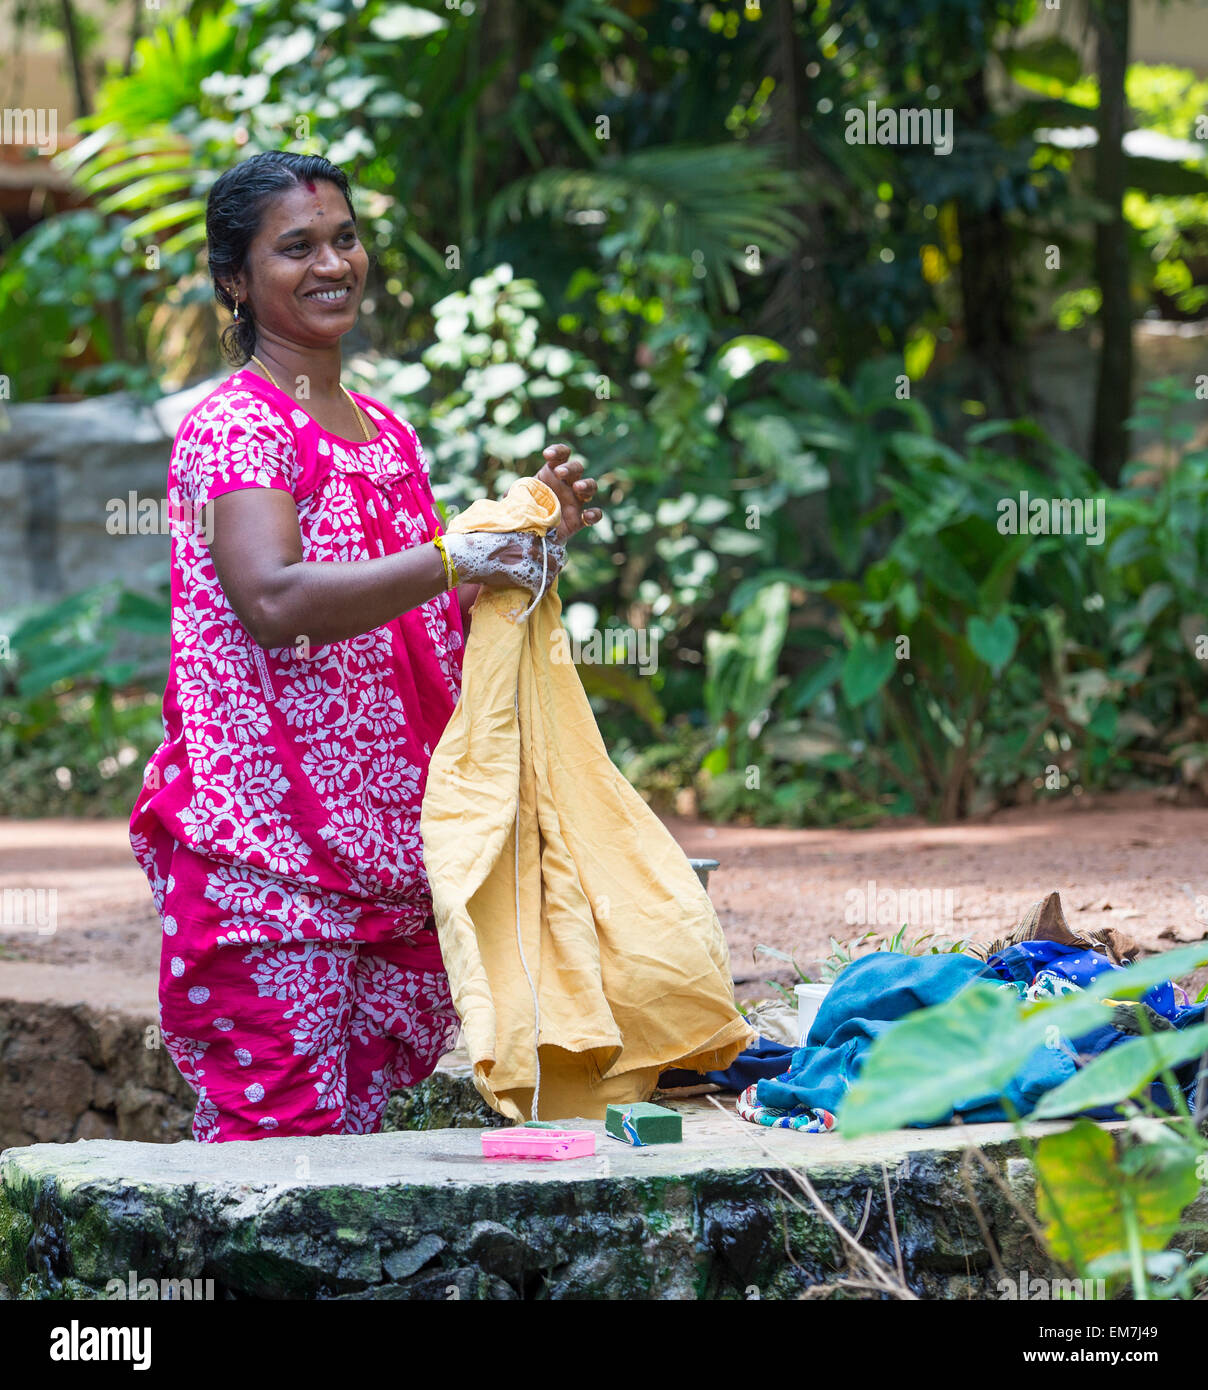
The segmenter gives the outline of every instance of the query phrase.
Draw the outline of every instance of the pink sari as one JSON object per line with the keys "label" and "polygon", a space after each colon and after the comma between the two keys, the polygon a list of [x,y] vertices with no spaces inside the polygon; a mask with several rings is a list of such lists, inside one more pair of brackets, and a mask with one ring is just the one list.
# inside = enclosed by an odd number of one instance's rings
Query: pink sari
{"label": "pink sari", "polygon": [[456,593],[441,594],[380,628],[346,641],[314,646],[302,632],[288,648],[259,648],[233,612],[215,575],[198,508],[225,492],[248,487],[282,488],[294,498],[307,561],[352,561],[396,552],[430,541],[441,529],[415,429],[366,396],[356,397],[377,437],[358,444],[328,433],[274,385],[247,371],[236,373],[190,412],[177,432],[167,479],[172,533],[172,630],[163,742],[151,759],[131,820],[131,845],[150,882],[164,928],[160,997],[163,1041],[199,1097],[193,1134],[206,1140],[376,1129],[391,1089],[428,1076],[457,1033],[432,917],[418,822],[429,760],[459,696],[463,634]]}

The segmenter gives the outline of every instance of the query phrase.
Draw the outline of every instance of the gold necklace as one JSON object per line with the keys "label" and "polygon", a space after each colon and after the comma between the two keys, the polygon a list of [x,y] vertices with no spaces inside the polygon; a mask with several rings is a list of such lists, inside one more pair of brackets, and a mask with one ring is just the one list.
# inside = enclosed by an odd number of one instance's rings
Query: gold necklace
{"label": "gold necklace", "polygon": [[[365,441],[368,442],[370,438],[367,423],[358,405],[341,383],[338,383],[340,389],[352,405],[361,428]],[[279,390],[283,390],[272,375],[268,368],[255,354],[251,354],[251,360],[257,363],[273,385]]]}

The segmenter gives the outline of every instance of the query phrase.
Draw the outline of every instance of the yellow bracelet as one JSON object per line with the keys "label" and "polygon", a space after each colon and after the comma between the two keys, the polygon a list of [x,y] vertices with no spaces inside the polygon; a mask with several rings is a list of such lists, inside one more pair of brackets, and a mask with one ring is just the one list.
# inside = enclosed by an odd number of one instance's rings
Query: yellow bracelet
{"label": "yellow bracelet", "polygon": [[446,578],[446,590],[450,590],[456,587],[460,581],[456,569],[447,552],[444,541],[444,537],[439,534],[433,538],[433,542],[441,556]]}

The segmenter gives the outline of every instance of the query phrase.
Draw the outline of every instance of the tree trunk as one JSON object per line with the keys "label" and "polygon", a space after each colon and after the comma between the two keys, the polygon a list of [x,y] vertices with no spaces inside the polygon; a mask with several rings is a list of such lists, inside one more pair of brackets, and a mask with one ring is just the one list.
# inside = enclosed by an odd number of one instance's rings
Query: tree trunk
{"label": "tree trunk", "polygon": [[128,49],[123,68],[123,76],[129,76],[133,68],[133,62],[138,42],[142,35],[142,23],[145,0],[132,0],[132,10]]}
{"label": "tree trunk", "polygon": [[83,69],[83,58],[72,0],[60,0],[60,4],[66,44],[69,56],[76,101],[76,119],[90,114],[91,109]]}
{"label": "tree trunk", "polygon": [[[775,68],[778,95],[776,133],[784,144],[786,168],[799,175],[804,167],[803,143],[801,136],[804,95],[803,63],[797,38],[793,6],[783,3],[776,8],[774,48],[769,57]],[[782,274],[783,278],[766,309],[784,304],[783,323],[773,325],[787,338],[793,361],[799,363],[810,357],[802,336],[806,326],[806,304],[808,288],[803,263],[807,247],[799,240],[790,252]],[[804,222],[810,217],[811,209],[798,205],[791,210]]]}
{"label": "tree trunk", "polygon": [[990,399],[986,403],[992,413],[1015,419],[1025,413],[1026,391],[1023,360],[1016,319],[1010,229],[1000,206],[977,211],[958,205],[958,232],[961,255],[959,273],[965,346],[976,370],[979,386]]}
{"label": "tree trunk", "polygon": [[1095,273],[1102,295],[1100,318],[1102,336],[1094,409],[1091,462],[1106,483],[1115,486],[1128,455],[1129,443],[1126,421],[1131,411],[1133,386],[1132,325],[1127,227],[1123,214],[1125,163],[1122,143],[1126,119],[1125,77],[1128,59],[1130,19],[1129,0],[1092,0],[1092,20],[1096,33],[1100,95],[1098,135],[1094,169],[1094,195],[1111,213],[1111,220],[1096,225]]}
{"label": "tree trunk", "polygon": [[[965,345],[974,368],[979,388],[991,399],[986,402],[991,412],[1016,419],[1025,413],[1027,395],[1024,360],[1017,319],[1010,227],[1001,204],[978,209],[958,202],[957,213],[960,250],[959,277]],[[984,129],[991,115],[984,70],[978,70],[968,81],[963,115],[974,131]]]}

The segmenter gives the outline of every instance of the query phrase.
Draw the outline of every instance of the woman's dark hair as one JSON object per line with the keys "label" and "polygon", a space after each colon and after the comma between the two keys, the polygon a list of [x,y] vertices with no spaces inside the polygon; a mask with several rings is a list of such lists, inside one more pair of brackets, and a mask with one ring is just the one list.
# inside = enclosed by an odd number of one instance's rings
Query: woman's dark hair
{"label": "woman's dark hair", "polygon": [[[343,171],[324,157],[271,150],[252,157],[223,172],[215,182],[207,199],[206,222],[208,264],[218,302],[233,313],[236,300],[224,287],[245,265],[248,247],[258,232],[267,203],[275,196],[300,184],[322,179],[334,183],[342,193],[353,217],[349,180]],[[256,348],[257,330],[250,304],[245,300],[239,304],[239,318],[224,329],[220,337],[222,353],[233,366],[244,366]]]}

